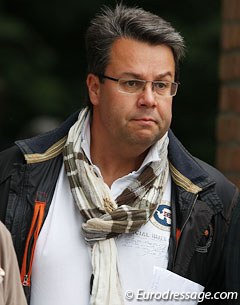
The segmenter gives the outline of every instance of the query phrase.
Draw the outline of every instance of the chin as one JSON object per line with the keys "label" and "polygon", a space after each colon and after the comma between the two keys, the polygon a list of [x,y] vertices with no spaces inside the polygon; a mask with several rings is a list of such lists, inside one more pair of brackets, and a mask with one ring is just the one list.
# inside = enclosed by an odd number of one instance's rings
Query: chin
{"label": "chin", "polygon": [[156,143],[160,138],[161,137],[152,137],[140,136],[142,137],[137,137],[133,139],[132,140],[132,144],[136,144],[144,146],[148,148],[149,147]]}

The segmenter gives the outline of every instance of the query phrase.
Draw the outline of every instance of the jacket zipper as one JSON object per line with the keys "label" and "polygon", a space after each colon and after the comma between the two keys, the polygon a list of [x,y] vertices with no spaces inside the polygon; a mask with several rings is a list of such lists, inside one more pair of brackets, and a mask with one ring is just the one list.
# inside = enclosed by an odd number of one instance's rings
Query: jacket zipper
{"label": "jacket zipper", "polygon": [[198,194],[197,194],[193,203],[190,211],[187,218],[184,223],[181,230],[180,231],[177,235],[178,236],[177,243],[174,255],[173,264],[173,269],[175,265],[175,261],[176,259],[177,253],[179,242],[181,238],[182,233],[192,213],[194,207],[196,203],[198,196]]}
{"label": "jacket zipper", "polygon": [[35,201],[34,210],[33,216],[30,229],[27,238],[24,253],[21,271],[21,281],[23,286],[27,286],[30,287],[31,285],[32,265],[33,261],[34,253],[36,245],[37,239],[39,235],[43,222],[44,218],[44,214],[46,203],[46,202],[39,201]]}

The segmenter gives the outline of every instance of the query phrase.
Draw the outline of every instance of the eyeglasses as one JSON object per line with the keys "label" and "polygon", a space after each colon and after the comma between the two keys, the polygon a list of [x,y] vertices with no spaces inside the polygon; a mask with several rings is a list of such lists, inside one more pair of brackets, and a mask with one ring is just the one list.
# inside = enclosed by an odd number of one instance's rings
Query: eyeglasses
{"label": "eyeglasses", "polygon": [[103,74],[100,74],[99,77],[102,78],[114,81],[118,83],[118,91],[123,93],[132,94],[138,94],[144,91],[146,85],[149,81],[152,85],[152,89],[154,93],[155,91],[158,95],[167,97],[174,96],[176,95],[179,83],[175,82],[163,81],[157,81],[141,80],[137,79],[119,78],[119,79],[107,76]]}

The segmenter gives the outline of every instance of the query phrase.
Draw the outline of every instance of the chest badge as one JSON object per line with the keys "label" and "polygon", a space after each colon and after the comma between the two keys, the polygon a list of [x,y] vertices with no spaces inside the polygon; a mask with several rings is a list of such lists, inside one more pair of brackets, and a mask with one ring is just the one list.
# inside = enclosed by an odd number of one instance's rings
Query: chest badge
{"label": "chest badge", "polygon": [[162,201],[157,208],[153,214],[150,220],[154,225],[161,229],[166,231],[170,231],[172,219],[172,213],[171,209],[170,202],[164,201]]}

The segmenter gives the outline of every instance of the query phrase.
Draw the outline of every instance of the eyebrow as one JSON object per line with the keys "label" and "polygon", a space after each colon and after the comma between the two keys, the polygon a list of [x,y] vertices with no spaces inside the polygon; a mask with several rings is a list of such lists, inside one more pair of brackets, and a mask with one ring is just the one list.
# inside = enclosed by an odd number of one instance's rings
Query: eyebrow
{"label": "eyebrow", "polygon": [[[130,77],[138,79],[142,79],[142,76],[139,74],[131,72],[124,72],[123,75],[123,77]],[[168,76],[172,77],[173,76],[171,72],[169,71],[165,73],[161,73],[157,75],[155,79],[160,79],[165,77]]]}

